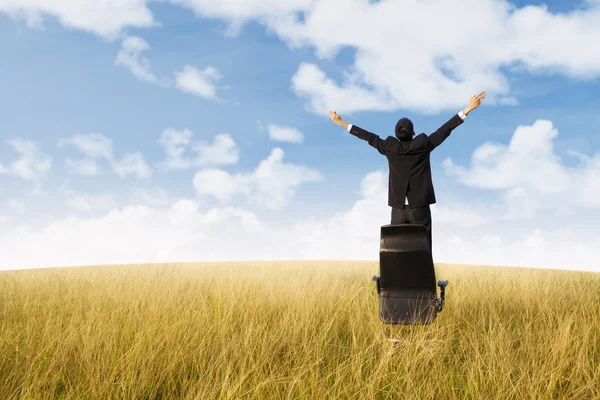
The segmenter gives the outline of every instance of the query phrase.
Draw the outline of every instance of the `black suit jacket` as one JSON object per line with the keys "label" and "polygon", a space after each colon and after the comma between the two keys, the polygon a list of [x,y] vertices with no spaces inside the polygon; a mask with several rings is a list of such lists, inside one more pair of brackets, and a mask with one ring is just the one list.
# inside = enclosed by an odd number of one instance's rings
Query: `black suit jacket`
{"label": "black suit jacket", "polygon": [[387,158],[389,167],[388,205],[395,208],[403,208],[405,203],[405,197],[408,197],[408,202],[411,207],[421,207],[436,203],[435,195],[431,177],[430,158],[430,153],[446,139],[454,129],[464,122],[460,116],[456,114],[436,131],[429,135],[422,133],[416,136],[410,141],[400,141],[395,137],[389,136],[384,140],[377,135],[354,125],[350,128],[350,133],[359,138],[365,140]]}

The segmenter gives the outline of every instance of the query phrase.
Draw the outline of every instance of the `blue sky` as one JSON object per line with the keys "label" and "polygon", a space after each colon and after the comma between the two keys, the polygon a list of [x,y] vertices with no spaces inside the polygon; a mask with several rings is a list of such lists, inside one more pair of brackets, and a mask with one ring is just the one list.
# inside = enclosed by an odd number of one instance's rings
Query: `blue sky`
{"label": "blue sky", "polygon": [[[0,3],[0,47],[3,51],[0,99],[2,118],[0,150],[0,248],[9,253],[0,269],[130,262],[189,261],[243,259],[378,259],[378,227],[390,222],[387,201],[387,163],[385,157],[329,120],[326,109],[335,109],[347,121],[387,138],[399,117],[411,117],[417,132],[431,133],[468,103],[470,96],[487,89],[488,97],[431,157],[437,201],[433,209],[434,259],[439,262],[475,263],[597,270],[600,236],[595,226],[600,206],[600,113],[600,57],[591,50],[600,37],[600,3],[551,2],[456,2],[454,10],[441,0],[422,7],[391,0],[371,4],[366,1],[300,0],[282,4],[266,0],[238,1],[187,0],[156,2],[127,1],[98,10],[91,1],[55,3],[31,0]],[[184,157],[197,157],[184,168],[161,168],[168,155],[160,136],[170,128],[181,137],[186,129],[191,133]],[[302,142],[287,141],[270,137],[270,124],[302,133]],[[12,141],[27,142],[38,150],[21,159]],[[475,162],[471,158],[483,148],[494,147],[497,154]],[[178,86],[174,81],[186,66],[197,73]],[[67,164],[83,161],[96,168],[85,174]],[[453,60],[450,74],[437,67],[443,57]],[[520,142],[515,153],[505,149],[513,139]],[[194,155],[193,144],[205,145],[202,155]],[[129,64],[116,62],[120,54],[129,54]],[[114,238],[129,231],[127,245]],[[452,12],[455,22],[435,19]],[[228,29],[235,20],[243,22],[237,31]],[[201,77],[206,68],[212,68],[213,78]],[[140,51],[128,38],[148,46]],[[509,5],[501,18],[496,10]],[[217,144],[218,134],[229,138]],[[518,126],[530,128],[517,135]]]}

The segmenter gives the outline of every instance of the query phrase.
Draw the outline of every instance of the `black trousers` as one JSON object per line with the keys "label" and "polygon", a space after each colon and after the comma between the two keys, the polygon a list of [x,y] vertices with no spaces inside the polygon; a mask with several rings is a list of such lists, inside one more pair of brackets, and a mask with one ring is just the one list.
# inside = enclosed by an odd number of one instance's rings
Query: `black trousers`
{"label": "black trousers", "polygon": [[425,226],[428,234],[430,249],[432,249],[431,220],[431,215],[430,206],[429,205],[422,207],[410,208],[410,206],[404,206],[404,208],[392,208],[391,215],[391,225],[400,224],[420,224]]}

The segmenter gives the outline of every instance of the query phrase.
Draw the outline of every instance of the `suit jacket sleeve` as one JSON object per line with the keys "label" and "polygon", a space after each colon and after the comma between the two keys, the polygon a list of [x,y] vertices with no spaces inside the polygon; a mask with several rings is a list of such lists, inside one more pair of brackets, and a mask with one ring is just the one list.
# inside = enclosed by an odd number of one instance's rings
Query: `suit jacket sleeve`
{"label": "suit jacket sleeve", "polygon": [[374,134],[354,125],[353,124],[349,132],[353,135],[361,139],[366,141],[373,147],[379,151],[383,155],[385,155],[385,140],[381,139],[378,135]]}
{"label": "suit jacket sleeve", "polygon": [[452,130],[453,130],[464,122],[462,118],[457,114],[449,120],[437,130],[428,137],[430,151],[432,151],[444,141],[450,134]]}

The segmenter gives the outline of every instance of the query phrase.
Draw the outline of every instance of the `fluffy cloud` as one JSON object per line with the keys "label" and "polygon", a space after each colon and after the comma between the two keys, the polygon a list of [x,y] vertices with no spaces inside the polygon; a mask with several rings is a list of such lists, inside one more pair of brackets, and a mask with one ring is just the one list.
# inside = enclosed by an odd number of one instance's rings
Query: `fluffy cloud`
{"label": "fluffy cloud", "polygon": [[139,37],[127,37],[122,41],[122,46],[114,62],[117,65],[122,66],[128,69],[140,80],[152,83],[159,83],[157,76],[150,72],[150,64],[148,59],[142,56],[142,53],[146,51],[150,48],[149,44],[143,39]]}
{"label": "fluffy cloud", "polygon": [[232,137],[228,134],[216,134],[212,144],[203,141],[196,143],[192,146],[192,150],[197,153],[197,157],[194,163],[194,166],[233,164],[237,163],[239,159],[239,149]]}
{"label": "fluffy cloud", "polygon": [[[225,165],[238,163],[239,158],[239,149],[230,134],[216,134],[212,144],[202,141],[192,143],[191,139],[193,135],[192,131],[186,129],[179,131],[173,128],[168,128],[161,133],[158,143],[164,147],[167,157],[160,165],[168,169],[185,169],[195,167],[202,167],[210,165]],[[188,151],[194,154],[193,156],[186,156]]]}
{"label": "fluffy cloud", "polygon": [[[185,199],[174,202],[168,207],[150,207],[137,204],[111,210],[98,217],[74,217],[62,218],[38,228],[0,226],[0,250],[3,254],[0,269],[17,268],[37,268],[59,266],[196,261],[289,260],[309,259],[316,260],[378,260],[380,227],[390,222],[390,209],[387,205],[387,173],[381,170],[368,173],[360,182],[360,196],[351,207],[321,219],[303,217],[292,224],[265,224],[250,210],[227,206],[201,210],[196,201]],[[473,207],[471,215],[479,215],[472,224],[456,224],[464,217],[463,212],[472,205],[466,198],[452,203],[442,202],[448,212],[445,217],[438,204],[432,206],[434,250],[434,260],[438,262],[472,264],[537,267],[599,271],[598,256],[600,237],[595,230],[579,230],[566,219],[562,227],[544,228],[498,220],[488,209]],[[90,196],[79,195],[72,205],[84,211],[94,208]]]}
{"label": "fluffy cloud", "polygon": [[[40,229],[22,227],[18,229],[0,231],[0,246],[3,256],[0,262],[0,269],[33,268],[45,267],[150,262],[194,261],[199,259],[216,260],[227,252],[233,255],[230,250],[231,243],[241,243],[243,250],[259,247],[262,239],[258,234],[264,229],[262,224],[252,212],[232,207],[213,209],[202,212],[194,201],[183,199],[166,208],[153,208],[141,205],[134,205],[112,210],[99,217],[70,217],[57,220]],[[246,254],[242,251],[237,259],[242,260]]]}
{"label": "fluffy cloud", "polygon": [[0,163],[0,174],[6,174],[16,176],[28,180],[37,181],[46,176],[52,165],[52,158],[40,151],[38,145],[31,141],[20,139],[13,139],[5,141],[21,156],[6,167]]}
{"label": "fluffy cloud", "polygon": [[252,181],[246,176],[242,175],[232,176],[226,171],[214,168],[210,168],[196,172],[193,179],[193,184],[197,193],[202,196],[207,195],[212,196],[222,203],[230,203],[235,195],[242,195],[247,196],[250,194]]}
{"label": "fluffy cloud", "polygon": [[89,134],[76,134],[69,138],[60,139],[57,145],[61,148],[68,146],[72,146],[88,157],[81,159],[75,159],[67,158],[65,162],[69,173],[90,176],[94,176],[100,174],[100,168],[96,160],[100,158],[112,158],[113,149],[111,140],[103,135],[95,133]]}
{"label": "fluffy cloud", "polygon": [[116,159],[113,154],[112,140],[101,134],[94,133],[90,134],[76,134],[69,138],[60,139],[58,143],[58,147],[72,146],[89,158],[77,160],[67,158],[66,163],[67,167],[71,173],[92,176],[99,173],[99,168],[95,159],[106,159],[109,163],[113,171],[120,177],[125,177],[129,175],[133,175],[140,179],[149,178],[152,174],[152,169],[139,152],[127,153],[120,159]]}
{"label": "fluffy cloud", "polygon": [[302,143],[304,139],[304,135],[298,130],[294,128],[290,127],[285,127],[274,124],[268,124],[267,128],[269,136],[272,140],[279,141],[295,143]]}
{"label": "fluffy cloud", "polygon": [[26,209],[25,205],[23,203],[16,200],[10,200],[5,203],[10,207],[10,208],[14,210],[18,213],[21,214],[25,213]]}
{"label": "fluffy cloud", "polygon": [[298,187],[304,182],[320,182],[323,178],[319,172],[303,166],[283,162],[284,153],[282,149],[274,148],[266,159],[261,161],[256,169],[250,174],[237,174],[233,175],[220,169],[206,169],[198,171],[194,176],[193,183],[197,193],[201,196],[209,195],[224,203],[228,203],[238,196],[246,197],[251,204],[260,206],[275,210],[284,208],[295,194]]}
{"label": "fluffy cloud", "polygon": [[78,193],[72,190],[65,190],[63,194],[66,200],[67,204],[72,210],[86,212],[90,212],[96,210],[110,210],[116,207],[117,203],[113,195],[109,193],[97,195],[93,195]]}
{"label": "fluffy cloud", "polygon": [[139,178],[148,178],[152,175],[152,171],[151,167],[147,164],[143,157],[139,152],[126,154],[121,160],[116,160],[112,162],[112,167],[114,172],[121,177],[125,177],[129,175],[133,175]]}
{"label": "fluffy cloud", "polygon": [[319,114],[325,115],[329,109],[333,108],[340,113],[366,110],[383,111],[389,111],[397,109],[401,107],[391,96],[380,93],[374,93],[356,83],[347,83],[342,87],[338,86],[334,80],[327,77],[325,73],[314,64],[302,63],[299,67],[297,72],[292,79],[292,87],[297,95],[308,100],[307,110]]}
{"label": "fluffy cloud", "polygon": [[[439,262],[481,265],[516,266],[600,271],[599,257],[600,237],[597,232],[578,229],[569,219],[554,215],[554,222],[560,222],[562,227],[535,228],[540,219],[524,224],[516,224],[498,217],[497,209],[508,207],[502,203],[492,204],[482,207],[475,204],[472,199],[459,199],[450,203],[442,201],[431,206],[434,261]],[[378,260],[380,226],[390,224],[391,210],[387,205],[387,172],[377,171],[366,175],[361,182],[361,198],[349,209],[341,211],[323,220],[310,218],[297,222],[288,234],[286,249],[290,259],[355,259]]]}
{"label": "fluffy cloud", "polygon": [[94,176],[100,174],[100,169],[96,161],[92,159],[86,159],[74,160],[68,157],[65,162],[67,168],[71,174],[77,174],[90,176]]}
{"label": "fluffy cloud", "polygon": [[[406,109],[427,113],[434,113],[463,106],[473,94],[485,89],[489,92],[486,104],[515,104],[519,101],[514,97],[505,70],[557,73],[585,79],[595,77],[600,73],[600,60],[593,51],[581,52],[581,48],[593,48],[600,39],[600,3],[593,1],[568,13],[552,14],[545,5],[518,7],[504,0],[403,2],[388,0],[369,2],[338,0],[300,0],[283,2],[264,0],[171,0],[176,4],[192,9],[199,17],[225,20],[229,25],[228,34],[237,35],[244,24],[251,21],[262,23],[271,32],[275,33],[293,49],[304,47],[314,48],[318,57],[332,59],[343,47],[356,50],[354,62],[338,84],[315,64],[302,63],[292,81],[293,91],[306,98],[310,110],[325,116],[328,108],[334,108],[341,112]],[[360,24],[347,23],[361,20]]]}
{"label": "fluffy cloud", "polygon": [[0,203],[0,224],[6,223],[13,217],[24,214],[27,209],[25,205],[21,202],[13,199]]}
{"label": "fluffy cloud", "polygon": [[59,139],[58,146],[62,148],[68,145],[72,145],[78,150],[90,158],[111,158],[113,150],[112,147],[112,141],[107,137],[101,134],[93,133],[89,134],[76,134],[69,138]]}
{"label": "fluffy cloud", "polygon": [[454,177],[460,182],[471,187],[502,191],[503,199],[508,206],[504,217],[513,218],[533,217],[538,210],[545,209],[555,210],[562,207],[561,213],[569,213],[568,207],[600,208],[600,153],[590,156],[570,152],[581,160],[577,167],[566,167],[554,152],[553,142],[559,133],[550,120],[538,120],[531,125],[517,127],[508,145],[496,143],[485,143],[477,148],[472,154],[470,167],[456,165],[450,157],[443,161],[443,165],[447,174]]}
{"label": "fluffy cloud", "polygon": [[55,17],[67,28],[81,30],[93,33],[110,40],[114,40],[127,27],[143,28],[155,26],[156,24],[150,11],[147,7],[147,0],[130,0],[108,1],[86,0],[64,0],[60,1],[52,0],[0,0],[0,12],[6,13],[13,18],[25,20],[29,27],[39,28],[43,26],[44,15]]}
{"label": "fluffy cloud", "polygon": [[245,23],[254,19],[265,21],[270,18],[282,18],[301,11],[307,10],[317,0],[294,0],[290,1],[268,0],[176,0],[170,0],[170,2],[191,9],[199,17],[206,18],[206,17],[226,20],[229,24],[225,33],[229,36],[234,36],[238,34]]}
{"label": "fluffy cloud", "polygon": [[186,65],[179,71],[175,71],[174,82],[170,78],[164,77],[159,78],[155,74],[151,72],[149,59],[141,55],[151,48],[146,40],[140,37],[134,36],[124,37],[122,42],[122,46],[114,62],[117,65],[127,68],[134,76],[143,81],[159,85],[163,87],[174,87],[184,92],[203,98],[221,101],[216,94],[217,89],[215,83],[222,79],[222,76],[216,68],[208,66],[202,70],[190,65]]}
{"label": "fluffy cloud", "polygon": [[216,93],[216,89],[214,82],[219,81],[222,77],[218,70],[209,66],[203,70],[199,70],[195,67],[189,65],[185,65],[182,70],[175,73],[176,84],[176,88],[184,92],[192,94],[202,98],[217,99]]}
{"label": "fluffy cloud", "polygon": [[597,261],[599,255],[600,237],[596,236],[589,237],[572,229],[548,229],[530,228],[525,232],[521,232],[515,237],[503,235],[502,229],[497,229],[501,236],[488,233],[484,233],[480,231],[449,234],[441,240],[434,244],[438,262],[447,262],[477,265],[491,265],[574,270],[585,270],[599,272],[600,266]]}
{"label": "fluffy cloud", "polygon": [[137,203],[141,202],[142,204],[154,206],[163,206],[171,204],[175,202],[175,201],[166,189],[162,188],[153,188],[149,189],[145,188],[137,188],[133,190]]}
{"label": "fluffy cloud", "polygon": [[16,214],[15,213],[20,215],[25,213],[27,209],[25,205],[21,202],[13,199],[7,201],[3,201],[0,205],[0,210],[4,211],[4,212],[8,211],[12,214]]}
{"label": "fluffy cloud", "polygon": [[[600,74],[600,60],[591,52],[581,52],[568,44],[576,42],[584,48],[591,48],[600,38],[600,27],[592,22],[600,18],[600,7],[593,5],[585,11],[579,10],[560,15],[551,14],[545,6],[528,6],[520,9],[504,1],[495,0],[454,2],[432,1],[426,3],[383,1],[370,4],[353,2],[332,11],[340,1],[332,0],[318,3],[308,11],[304,23],[282,20],[273,22],[273,28],[285,40],[292,45],[314,46],[318,56],[333,57],[343,46],[356,49],[355,63],[340,84],[336,84],[315,65],[301,65],[293,81],[293,87],[299,95],[309,97],[312,111],[325,115],[328,106],[334,105],[341,111],[408,109],[428,113],[462,106],[474,94],[485,88],[490,95],[486,103],[515,103],[508,80],[501,69],[507,66],[534,73],[538,71],[553,72],[585,78]],[[341,22],[342,29],[333,30],[325,29],[332,24],[332,18]],[[340,21],[358,20],[362,23],[350,26]],[[569,50],[557,53],[557,46]]]}
{"label": "fluffy cloud", "polygon": [[[600,72],[600,60],[593,51],[579,51],[594,48],[600,40],[600,2],[588,1],[569,12],[552,14],[545,5],[518,7],[504,0],[403,2],[388,0],[373,2],[337,0],[297,0],[284,2],[272,0],[169,0],[174,4],[190,9],[199,17],[223,20],[228,24],[226,34],[237,35],[245,23],[255,21],[264,25],[269,32],[273,32],[293,50],[305,47],[314,48],[317,57],[331,59],[344,48],[355,50],[354,62],[338,83],[315,64],[302,63],[292,80],[292,87],[296,94],[307,99],[307,108],[325,116],[328,108],[334,108],[340,112],[405,109],[426,113],[434,113],[463,106],[473,94],[485,89],[489,92],[486,104],[517,104],[506,74],[511,71],[525,71],[531,73],[554,73],[585,79],[597,77]],[[145,0],[128,0],[121,2],[100,3],[90,0],[56,2],[0,0],[0,11],[25,18],[32,26],[40,21],[43,14],[54,15],[67,27],[89,31],[112,39],[127,27],[149,27],[155,24]],[[207,98],[215,98],[214,81],[221,76],[214,68],[199,69],[187,66],[176,74],[177,85],[183,90]],[[147,43],[139,38],[125,38],[118,61],[143,80],[156,81],[141,53],[147,49]],[[360,24],[347,23],[360,20]]]}
{"label": "fluffy cloud", "polygon": [[350,209],[338,212],[324,220],[318,220],[313,217],[296,222],[290,230],[289,251],[300,259],[367,259],[373,260],[378,258],[380,226],[390,223],[391,211],[387,205],[387,177],[381,170],[366,175],[361,182],[361,196]]}

